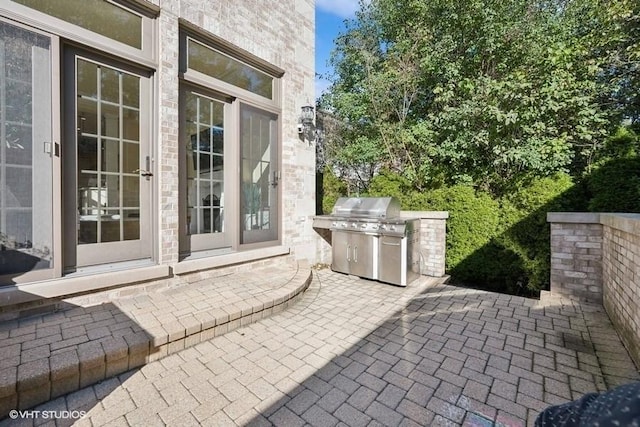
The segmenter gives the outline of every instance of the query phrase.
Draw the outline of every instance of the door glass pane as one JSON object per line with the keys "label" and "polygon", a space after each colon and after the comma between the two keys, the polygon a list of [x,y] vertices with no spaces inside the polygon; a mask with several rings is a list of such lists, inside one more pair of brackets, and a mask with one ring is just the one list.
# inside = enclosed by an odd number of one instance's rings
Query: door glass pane
{"label": "door glass pane", "polygon": [[4,281],[11,283],[11,278],[32,270],[53,268],[52,239],[52,157],[45,149],[45,142],[51,142],[51,77],[50,42],[49,38],[0,21],[0,266],[0,276],[5,276]]}
{"label": "door glass pane", "polygon": [[220,233],[224,231],[224,224],[222,220],[224,187],[224,171],[222,159],[224,155],[224,103],[189,92],[186,96],[186,124],[185,128],[187,145],[186,155],[187,173],[187,210],[186,227],[188,234]]}
{"label": "door glass pane", "polygon": [[241,110],[241,201],[241,243],[250,243],[277,239],[277,184],[275,164],[275,132],[276,116],[263,111],[243,106]]}
{"label": "door glass pane", "polygon": [[[77,58],[78,126],[78,208],[80,227],[78,235],[78,245],[140,239],[140,173],[140,137],[139,108],[131,106],[139,105],[140,91],[139,77],[130,75],[101,64],[97,64]],[[94,95],[83,95],[83,89],[87,94],[88,81],[100,82]],[[95,120],[95,126],[90,124]]]}
{"label": "door glass pane", "polygon": [[119,152],[120,146],[120,141],[111,139],[105,139],[102,139],[101,156],[101,171],[112,172],[118,173],[120,169],[120,156]]}
{"label": "door glass pane", "polygon": [[131,46],[140,49],[142,45],[142,21],[141,17],[114,4],[103,0],[67,0],[63,1],[39,0],[13,0],[16,2],[63,20],[95,32]]}

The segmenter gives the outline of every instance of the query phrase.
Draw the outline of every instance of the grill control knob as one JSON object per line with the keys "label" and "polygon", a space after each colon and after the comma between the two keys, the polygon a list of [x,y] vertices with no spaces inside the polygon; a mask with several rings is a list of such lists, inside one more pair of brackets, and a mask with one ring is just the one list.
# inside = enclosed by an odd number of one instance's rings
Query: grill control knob
{"label": "grill control knob", "polygon": [[356,223],[352,223],[351,226],[353,228],[357,228],[357,224]]}
{"label": "grill control knob", "polygon": [[391,225],[390,228],[391,231],[395,231],[396,230],[396,226],[395,225]]}
{"label": "grill control knob", "polygon": [[364,222],[361,226],[362,229],[366,229],[367,228],[367,224],[365,223]]}

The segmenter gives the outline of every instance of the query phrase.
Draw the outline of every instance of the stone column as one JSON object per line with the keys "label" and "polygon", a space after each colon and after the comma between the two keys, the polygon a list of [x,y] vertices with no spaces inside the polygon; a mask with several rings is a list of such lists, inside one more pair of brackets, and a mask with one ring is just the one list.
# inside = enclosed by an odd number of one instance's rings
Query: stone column
{"label": "stone column", "polygon": [[435,277],[441,277],[445,275],[446,232],[446,221],[450,214],[445,211],[402,211],[400,216],[408,218],[418,218],[421,220],[420,227],[420,236],[421,268],[422,274]]}
{"label": "stone column", "polygon": [[547,221],[551,223],[551,263],[550,286],[551,293],[572,299],[602,304],[603,298],[602,254],[603,228],[600,222],[600,215],[596,213],[548,213]]}

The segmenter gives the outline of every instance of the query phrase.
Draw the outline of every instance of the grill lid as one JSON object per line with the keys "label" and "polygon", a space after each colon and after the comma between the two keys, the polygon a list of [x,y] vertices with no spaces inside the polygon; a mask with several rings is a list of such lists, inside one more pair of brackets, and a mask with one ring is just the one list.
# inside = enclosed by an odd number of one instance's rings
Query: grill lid
{"label": "grill lid", "polygon": [[344,197],[338,199],[332,210],[332,215],[336,216],[345,217],[383,218],[394,218],[400,216],[400,203],[395,197],[354,197],[348,198]]}

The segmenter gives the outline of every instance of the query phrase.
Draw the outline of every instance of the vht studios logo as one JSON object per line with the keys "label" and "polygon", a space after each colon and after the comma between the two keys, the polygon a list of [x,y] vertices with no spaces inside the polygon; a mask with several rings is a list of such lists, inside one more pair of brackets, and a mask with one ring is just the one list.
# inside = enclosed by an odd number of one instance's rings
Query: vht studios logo
{"label": "vht studios logo", "polygon": [[11,410],[9,413],[9,417],[14,420],[19,418],[22,419],[77,419],[82,418],[86,415],[86,411],[48,410],[41,410],[43,411],[35,410]]}

